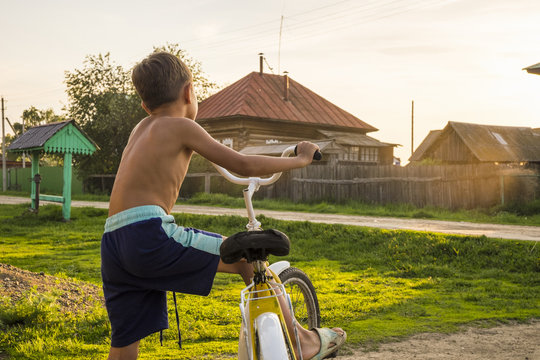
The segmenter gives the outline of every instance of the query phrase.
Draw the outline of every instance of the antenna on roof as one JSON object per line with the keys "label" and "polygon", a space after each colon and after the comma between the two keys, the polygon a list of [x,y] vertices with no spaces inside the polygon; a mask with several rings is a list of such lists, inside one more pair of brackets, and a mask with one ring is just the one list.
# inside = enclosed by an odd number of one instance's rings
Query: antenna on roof
{"label": "antenna on roof", "polygon": [[284,17],[283,15],[285,6],[285,0],[283,0],[282,3],[282,7],[280,25],[279,36],[278,55],[278,76],[280,73],[280,60],[281,46],[282,32]]}

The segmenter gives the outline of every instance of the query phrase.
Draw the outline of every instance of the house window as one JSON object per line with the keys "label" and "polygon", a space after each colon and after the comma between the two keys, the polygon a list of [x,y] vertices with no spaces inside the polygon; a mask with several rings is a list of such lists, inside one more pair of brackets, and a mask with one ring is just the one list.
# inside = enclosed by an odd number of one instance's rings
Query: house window
{"label": "house window", "polygon": [[491,132],[491,133],[495,138],[496,139],[497,139],[500,144],[504,145],[508,145],[508,144],[500,134],[495,132]]}
{"label": "house window", "polygon": [[226,138],[221,141],[223,145],[227,146],[228,147],[233,148],[233,139],[231,138]]}
{"label": "house window", "polygon": [[360,158],[359,160],[363,162],[372,162],[377,163],[379,160],[379,153],[378,148],[367,148],[363,147],[361,148],[360,149]]}
{"label": "house window", "polygon": [[351,146],[346,148],[344,152],[339,154],[339,159],[341,160],[358,161],[359,153],[360,148],[356,146]]}
{"label": "house window", "polygon": [[360,148],[357,146],[351,146],[350,148],[349,146],[348,160],[357,161],[359,156],[359,152]]}

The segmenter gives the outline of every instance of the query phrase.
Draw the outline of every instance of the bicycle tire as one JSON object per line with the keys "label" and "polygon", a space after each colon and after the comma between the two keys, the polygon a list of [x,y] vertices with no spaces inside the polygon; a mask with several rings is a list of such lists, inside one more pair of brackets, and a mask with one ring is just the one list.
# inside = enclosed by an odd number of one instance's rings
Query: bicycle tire
{"label": "bicycle tire", "polygon": [[294,267],[290,267],[280,272],[279,277],[291,299],[294,315],[298,323],[308,330],[316,327],[320,327],[320,312],[319,305],[315,289],[308,276],[300,269]]}

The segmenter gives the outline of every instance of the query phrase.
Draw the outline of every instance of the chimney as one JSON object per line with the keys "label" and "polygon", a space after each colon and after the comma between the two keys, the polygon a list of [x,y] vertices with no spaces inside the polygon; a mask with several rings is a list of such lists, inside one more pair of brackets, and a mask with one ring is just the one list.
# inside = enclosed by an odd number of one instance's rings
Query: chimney
{"label": "chimney", "polygon": [[288,72],[286,71],[284,71],[284,99],[285,101],[289,101],[289,81]]}
{"label": "chimney", "polygon": [[263,67],[264,53],[260,53],[258,54],[259,56],[259,70],[261,77],[263,74]]}

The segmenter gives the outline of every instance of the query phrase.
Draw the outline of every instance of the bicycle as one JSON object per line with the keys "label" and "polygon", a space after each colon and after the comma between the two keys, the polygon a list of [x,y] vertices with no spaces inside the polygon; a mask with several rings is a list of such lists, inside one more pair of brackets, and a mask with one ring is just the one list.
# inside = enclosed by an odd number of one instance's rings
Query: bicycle
{"label": "bicycle", "polygon": [[[225,169],[214,164],[219,173],[232,183],[249,186],[243,191],[249,221],[246,226],[247,230],[228,237],[223,243],[220,250],[222,260],[226,263],[233,263],[243,258],[254,265],[254,276],[251,284],[241,291],[240,307],[242,318],[239,346],[239,359],[302,360],[302,353],[296,325],[299,324],[308,329],[320,327],[320,312],[316,292],[308,276],[300,269],[293,267],[286,261],[281,261],[268,265],[268,255],[283,256],[289,254],[290,242],[286,235],[274,229],[263,230],[261,224],[256,218],[252,203],[252,197],[259,187],[275,183],[280,178],[281,172],[264,179],[259,177],[241,178],[233,175]],[[283,302],[291,311],[298,356],[296,356],[285,322],[282,309]],[[281,156],[286,157],[297,150],[292,146],[284,150]],[[320,160],[321,155],[318,151],[313,158]]]}

